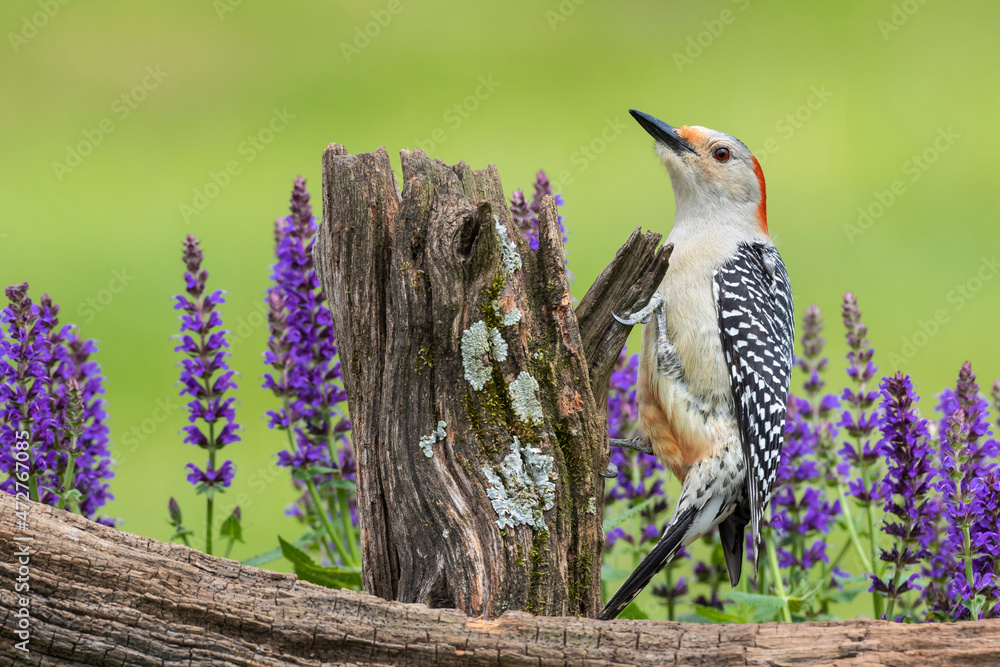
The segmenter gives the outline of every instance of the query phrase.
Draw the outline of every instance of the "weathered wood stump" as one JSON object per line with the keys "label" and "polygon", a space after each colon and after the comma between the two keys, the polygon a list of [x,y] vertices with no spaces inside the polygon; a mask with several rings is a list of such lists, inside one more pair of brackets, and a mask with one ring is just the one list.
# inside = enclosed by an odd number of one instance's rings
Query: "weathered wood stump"
{"label": "weathered wood stump", "polygon": [[[425,605],[390,602],[363,593],[335,591],[189,549],[110,529],[49,506],[29,503],[24,527],[18,526],[13,497],[0,492],[0,665],[170,667],[369,665],[530,665],[534,666],[701,665],[716,667],[771,665],[995,666],[1000,663],[1000,620],[946,624],[906,625],[860,620],[837,623],[738,625],[703,625],[668,622],[537,617],[512,611],[495,620],[468,617],[457,610],[431,609]],[[30,597],[27,654],[18,649],[19,597]],[[17,537],[30,537],[27,574],[19,573]],[[20,576],[31,588],[19,594],[13,587]]]}
{"label": "weathered wood stump", "polygon": [[480,170],[428,158],[422,151],[402,151],[403,190],[400,194],[385,149],[353,157],[335,143],[324,154],[324,213],[315,251],[317,269],[333,313],[358,462],[358,500],[365,590],[386,599],[461,610],[491,618],[510,608],[548,615],[594,615],[600,608],[603,479],[599,475],[608,463],[606,404],[609,376],[629,330],[612,319],[611,308],[627,312],[646,302],[667,269],[669,248],[658,248],[660,234],[635,232],[577,309],[572,306],[556,209],[551,196],[543,200],[539,217],[539,248],[532,252],[514,225],[495,166]]}

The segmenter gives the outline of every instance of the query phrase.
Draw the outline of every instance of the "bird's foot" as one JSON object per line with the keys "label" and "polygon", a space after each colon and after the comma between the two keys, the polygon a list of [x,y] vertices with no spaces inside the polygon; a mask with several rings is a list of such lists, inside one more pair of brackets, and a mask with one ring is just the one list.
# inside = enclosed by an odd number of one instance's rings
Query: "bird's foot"
{"label": "bird's foot", "polygon": [[619,472],[617,466],[613,463],[609,462],[607,469],[603,472],[598,474],[602,477],[607,478],[616,478]]}
{"label": "bird's foot", "polygon": [[630,439],[619,439],[611,438],[609,441],[611,445],[631,449],[651,455],[654,454],[650,442],[641,436],[637,436]]}
{"label": "bird's foot", "polygon": [[612,312],[613,317],[620,323],[627,326],[638,324],[644,324],[649,321],[654,312],[661,310],[665,299],[658,291],[654,293],[647,305],[627,318],[623,318],[618,316]]}

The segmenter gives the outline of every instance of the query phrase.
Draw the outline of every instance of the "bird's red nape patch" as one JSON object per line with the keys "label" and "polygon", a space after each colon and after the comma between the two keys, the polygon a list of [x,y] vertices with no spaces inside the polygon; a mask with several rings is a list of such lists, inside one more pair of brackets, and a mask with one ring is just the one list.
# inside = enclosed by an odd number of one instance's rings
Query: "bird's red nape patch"
{"label": "bird's red nape patch", "polygon": [[757,213],[763,233],[768,235],[766,196],[766,187],[765,180],[762,169],[756,157],[751,156],[754,168],[754,172],[759,183],[760,195],[760,202],[758,206]]}

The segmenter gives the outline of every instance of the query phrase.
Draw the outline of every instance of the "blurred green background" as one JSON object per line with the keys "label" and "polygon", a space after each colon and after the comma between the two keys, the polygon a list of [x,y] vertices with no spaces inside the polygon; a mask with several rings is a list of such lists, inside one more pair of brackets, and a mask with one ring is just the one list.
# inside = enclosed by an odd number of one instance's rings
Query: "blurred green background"
{"label": "blurred green background", "polygon": [[273,468],[282,441],[260,418],[275,402],[259,387],[267,329],[260,311],[271,259],[273,219],[285,214],[293,178],[307,177],[319,213],[321,153],[334,140],[356,153],[386,146],[398,167],[397,150],[417,146],[449,162],[496,163],[507,189],[529,188],[536,170],[545,168],[563,196],[578,298],[635,226],[669,232],[674,196],[648,136],[626,113],[632,106],[675,124],[698,124],[733,133],[759,155],[767,177],[770,226],[790,271],[798,310],[815,301],[827,314],[834,385],[840,382],[844,348],[839,322],[839,300],[846,289],[857,293],[882,371],[911,371],[928,409],[968,358],[987,387],[1000,370],[997,212],[1000,206],[996,169],[1000,6],[994,2],[895,2],[783,3],[756,1],[451,3],[414,0],[251,2],[233,0],[161,2],[6,0],[0,6],[0,283],[30,282],[33,299],[48,291],[85,336],[99,339],[118,471],[109,512],[124,519],[125,530],[167,539],[166,500],[175,494],[196,529],[204,506],[184,479],[183,465],[198,453],[177,435],[186,418],[177,394],[171,295],[183,289],[180,241],[189,232],[201,238],[212,287],[229,290],[224,323],[237,333],[231,365],[242,374],[237,394],[245,441],[226,450],[240,468],[230,498],[243,505],[247,542],[232,553],[240,559],[275,546],[275,533],[298,533],[281,511],[293,496],[286,474]]}

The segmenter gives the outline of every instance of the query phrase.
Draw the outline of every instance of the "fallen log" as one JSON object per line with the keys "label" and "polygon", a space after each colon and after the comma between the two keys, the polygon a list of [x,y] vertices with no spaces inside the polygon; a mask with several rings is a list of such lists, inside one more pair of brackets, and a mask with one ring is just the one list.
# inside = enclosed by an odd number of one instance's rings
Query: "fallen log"
{"label": "fallen log", "polygon": [[[388,601],[360,592],[332,590],[184,547],[110,529],[53,507],[21,501],[27,513],[21,526],[13,497],[0,493],[0,612],[3,616],[0,664],[53,666],[86,665],[145,667],[179,666],[398,665],[710,665],[719,667],[757,665],[905,665],[994,666],[1000,663],[1000,620],[916,625],[869,621],[749,625],[704,625],[657,621],[600,621],[576,617],[545,617],[509,611],[493,621],[469,617],[459,611]],[[29,598],[26,653],[18,648],[20,597]],[[27,592],[14,592],[19,576],[31,586]],[[18,549],[28,544],[27,565],[19,561]]]}

